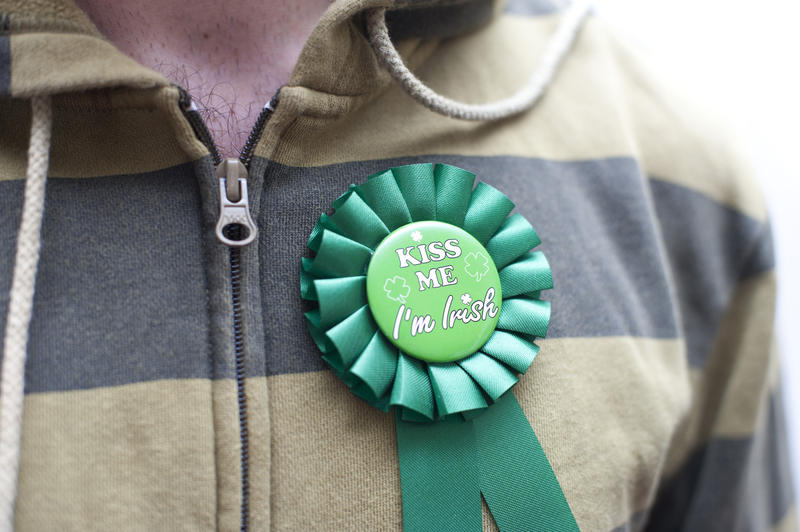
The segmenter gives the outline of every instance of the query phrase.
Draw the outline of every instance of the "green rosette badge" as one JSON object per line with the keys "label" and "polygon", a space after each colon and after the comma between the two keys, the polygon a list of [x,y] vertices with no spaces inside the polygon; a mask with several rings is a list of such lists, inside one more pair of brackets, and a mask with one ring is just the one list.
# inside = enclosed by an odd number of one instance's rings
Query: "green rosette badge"
{"label": "green rosette badge", "polygon": [[576,523],[553,471],[531,427],[510,389],[530,366],[539,350],[533,340],[546,334],[550,316],[550,303],[540,299],[540,292],[553,287],[549,264],[541,251],[532,251],[541,241],[529,222],[519,214],[510,214],[515,204],[498,190],[480,181],[475,187],[475,174],[447,164],[418,164],[387,169],[350,188],[333,202],[334,214],[320,216],[307,243],[315,256],[301,259],[301,297],[316,304],[306,317],[312,337],[335,374],[358,396],[383,411],[395,408],[405,530],[482,530],[481,493],[500,530],[578,530]]}

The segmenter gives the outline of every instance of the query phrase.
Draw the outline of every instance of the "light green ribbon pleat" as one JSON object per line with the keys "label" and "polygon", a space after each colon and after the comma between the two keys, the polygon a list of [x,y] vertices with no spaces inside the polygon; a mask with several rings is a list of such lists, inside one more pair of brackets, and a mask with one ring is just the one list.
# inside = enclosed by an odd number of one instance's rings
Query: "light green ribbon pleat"
{"label": "light green ribbon pleat", "polygon": [[498,527],[503,532],[530,532],[539,531],[572,532],[579,529],[552,468],[532,428],[513,394],[507,393],[473,419],[464,420],[457,416],[432,424],[407,422],[397,416],[396,425],[401,482],[404,528],[405,532],[478,531],[482,529],[480,494],[484,497]]}

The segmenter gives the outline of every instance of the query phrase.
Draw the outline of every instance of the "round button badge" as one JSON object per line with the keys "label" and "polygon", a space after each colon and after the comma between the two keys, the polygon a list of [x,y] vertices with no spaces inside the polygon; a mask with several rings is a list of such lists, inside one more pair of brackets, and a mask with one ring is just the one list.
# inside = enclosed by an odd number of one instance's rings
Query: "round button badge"
{"label": "round button badge", "polygon": [[479,241],[463,230],[453,225],[435,221],[425,221],[408,224],[392,232],[377,246],[368,268],[366,286],[369,306],[376,323],[385,336],[404,353],[428,362],[439,363],[457,361],[479,350],[495,330],[501,309],[502,294],[498,272],[489,254]]}

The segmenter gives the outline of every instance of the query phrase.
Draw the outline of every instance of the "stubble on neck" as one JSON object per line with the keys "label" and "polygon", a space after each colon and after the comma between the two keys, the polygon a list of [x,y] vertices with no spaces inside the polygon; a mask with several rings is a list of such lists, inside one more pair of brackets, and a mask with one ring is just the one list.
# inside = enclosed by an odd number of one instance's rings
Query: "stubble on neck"
{"label": "stubble on neck", "polygon": [[107,38],[125,53],[187,90],[197,106],[224,157],[235,157],[241,150],[260,111],[282,85],[287,83],[304,43],[331,0],[230,0],[222,1],[200,0],[189,4],[172,0],[139,0],[135,2],[119,2],[115,0],[76,0],[77,4],[84,10]]}

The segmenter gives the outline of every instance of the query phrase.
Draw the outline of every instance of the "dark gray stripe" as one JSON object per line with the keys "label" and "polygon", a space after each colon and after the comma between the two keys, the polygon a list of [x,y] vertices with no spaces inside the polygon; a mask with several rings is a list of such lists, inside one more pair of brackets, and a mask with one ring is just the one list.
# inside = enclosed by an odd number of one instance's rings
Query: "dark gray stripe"
{"label": "dark gray stripe", "polygon": [[[47,182],[46,207],[26,373],[26,392],[89,388],[164,378],[211,377],[208,337],[208,321],[198,188],[190,164],[155,173],[99,179],[52,179]],[[22,181],[0,182],[0,227],[4,228],[0,244],[0,269],[3,273],[0,320],[3,326],[23,193]]]}
{"label": "dark gray stripe", "polygon": [[[351,163],[318,168],[290,168],[255,158],[251,180],[251,205],[260,228],[259,246],[249,246],[243,253],[249,376],[310,371],[325,368],[305,329],[298,291],[299,258],[306,253],[305,240],[316,218],[351,183],[361,181],[372,172],[395,165],[436,160],[467,168],[511,197],[544,239],[541,247],[551,262],[556,288],[545,295],[554,305],[550,337],[633,336],[675,339],[680,336],[668,281],[672,276],[684,296],[694,291],[721,303],[735,284],[734,269],[714,265],[717,259],[699,260],[689,270],[674,261],[670,273],[660,255],[658,226],[670,256],[687,255],[687,249],[729,257],[721,263],[760,264],[759,268],[744,267],[743,271],[757,271],[769,262],[754,260],[753,234],[763,226],[684,187],[645,180],[633,159],[621,158],[575,162],[556,162],[514,157],[433,156]],[[212,237],[217,205],[215,179],[206,161],[149,174],[89,179],[51,180],[48,185],[44,235],[29,353],[27,392],[89,388],[164,378],[229,378],[233,375],[229,280],[226,250]],[[22,182],[0,182],[0,303],[5,310],[22,196]],[[693,346],[706,345],[713,332],[697,329]],[[700,366],[706,354],[693,351],[692,362]],[[711,305],[702,312],[719,313],[723,308]],[[649,185],[654,188],[655,211],[651,206]],[[729,242],[751,240],[749,247]],[[703,265],[719,269],[706,274]],[[702,319],[716,324],[714,316]],[[751,259],[738,259],[749,252]]]}
{"label": "dark gray stripe", "polygon": [[703,366],[721,322],[724,312],[739,281],[774,268],[774,264],[771,234],[768,226],[699,194],[680,186],[653,179],[651,186],[655,208],[667,250],[678,297],[691,366]]}
{"label": "dark gray stripe", "polygon": [[566,0],[508,0],[505,7],[505,13],[524,16],[539,16],[548,15],[560,11],[570,3]]}
{"label": "dark gray stripe", "polygon": [[0,96],[6,96],[10,94],[11,74],[11,64],[10,35],[7,33],[9,24],[7,15],[0,15]]}
{"label": "dark gray stripe", "polygon": [[611,532],[637,532],[642,530],[646,524],[648,517],[648,512],[644,511],[640,511],[635,513],[627,522],[613,529]]}
{"label": "dark gray stripe", "polygon": [[770,397],[766,421],[754,437],[743,439],[714,439],[707,446],[693,454],[677,474],[661,490],[651,511],[647,531],[652,532],[672,532],[677,530],[710,532],[747,531],[766,531],[780,522],[794,503],[781,392],[777,392]]}
{"label": "dark gray stripe", "polygon": [[[549,338],[623,335],[665,338],[680,337],[668,280],[671,274],[690,301],[705,298],[721,302],[728,300],[738,279],[737,275],[700,272],[678,266],[668,275],[658,242],[663,233],[668,254],[686,256],[692,249],[697,253],[696,268],[719,262],[742,264],[749,248],[736,243],[753,241],[760,228],[758,223],[689,189],[661,181],[646,181],[634,159],[620,158],[574,162],[559,162],[513,157],[430,156],[350,163],[314,168],[295,168],[270,164],[259,219],[262,253],[262,298],[272,298],[283,303],[264,310],[269,375],[324,369],[308,334],[304,334],[301,313],[309,307],[296,299],[298,257],[305,253],[304,242],[316,218],[351,183],[357,183],[372,173],[391,166],[426,161],[441,161],[468,169],[515,200],[518,210],[530,220],[544,241],[541,247],[551,263],[556,288],[544,295],[554,303]],[[702,366],[715,330],[696,327],[689,329],[692,365]],[[723,305],[699,305],[698,309],[711,313],[695,323],[718,323]],[[723,256],[702,259],[713,252]],[[657,187],[654,194],[647,186]]]}
{"label": "dark gray stripe", "polygon": [[[444,38],[459,35],[477,29],[490,21],[493,14],[493,0],[467,0],[459,2],[452,2],[445,5],[427,6],[416,8],[411,1],[410,6],[399,9],[388,11],[386,15],[387,25],[391,38],[397,41],[409,38]],[[398,2],[399,6],[405,2]]]}
{"label": "dark gray stripe", "polygon": [[775,252],[772,231],[769,223],[760,224],[760,234],[750,250],[748,256],[742,266],[740,274],[742,279],[746,279],[774,269],[775,265]]}
{"label": "dark gray stripe", "polygon": [[675,314],[670,299],[667,277],[658,247],[653,214],[647,199],[646,181],[634,159],[620,158],[574,162],[557,162],[516,157],[431,156],[350,163],[311,168],[296,168],[273,164],[269,167],[258,222],[261,229],[262,267],[262,300],[274,299],[282,304],[264,309],[269,374],[291,373],[325,368],[302,322],[302,311],[308,308],[297,299],[299,257],[306,254],[305,241],[316,219],[350,183],[358,183],[368,175],[391,166],[426,161],[440,161],[468,169],[512,198],[518,209],[533,224],[543,241],[541,247],[551,264],[555,288],[544,296],[554,303],[549,337],[575,337],[625,335],[670,338],[678,337]]}

